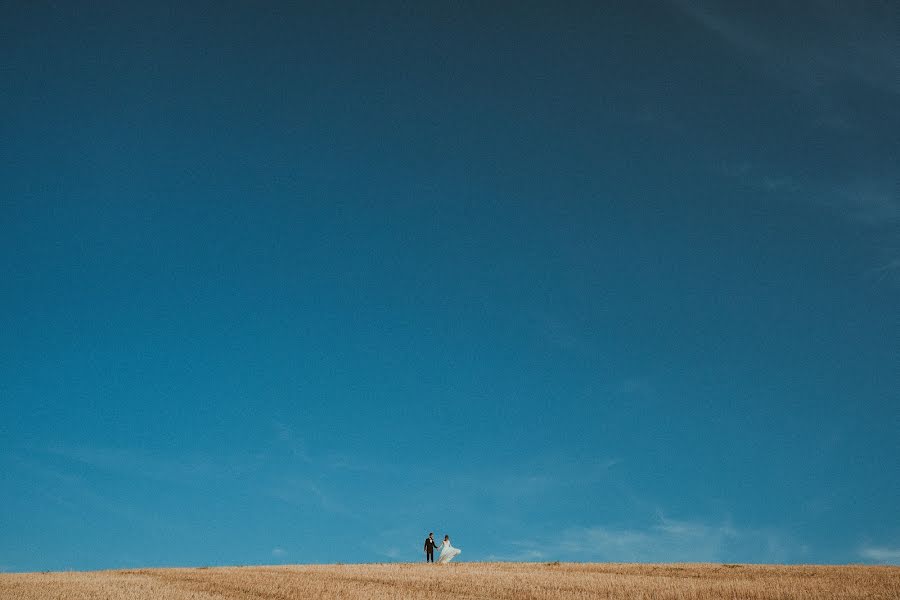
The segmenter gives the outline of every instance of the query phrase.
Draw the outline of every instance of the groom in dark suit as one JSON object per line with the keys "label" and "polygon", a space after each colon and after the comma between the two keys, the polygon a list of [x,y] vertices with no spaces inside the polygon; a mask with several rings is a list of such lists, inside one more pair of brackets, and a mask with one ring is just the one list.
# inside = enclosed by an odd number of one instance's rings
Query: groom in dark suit
{"label": "groom in dark suit", "polygon": [[433,532],[430,532],[428,536],[425,541],[424,548],[426,555],[426,562],[434,562],[434,550],[436,543],[433,537]]}

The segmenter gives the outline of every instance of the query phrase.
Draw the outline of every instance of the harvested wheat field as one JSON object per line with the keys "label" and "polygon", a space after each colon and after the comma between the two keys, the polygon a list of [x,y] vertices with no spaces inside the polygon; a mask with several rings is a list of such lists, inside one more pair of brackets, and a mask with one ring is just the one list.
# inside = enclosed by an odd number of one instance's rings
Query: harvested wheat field
{"label": "harvested wheat field", "polygon": [[549,600],[574,598],[643,599],[832,599],[837,598],[900,599],[900,567],[874,566],[788,566],[695,564],[463,563],[440,566],[421,564],[385,564],[154,569],[112,571],[11,574],[0,575],[0,600],[241,600],[248,599],[281,600],[315,598],[398,599],[484,599]]}

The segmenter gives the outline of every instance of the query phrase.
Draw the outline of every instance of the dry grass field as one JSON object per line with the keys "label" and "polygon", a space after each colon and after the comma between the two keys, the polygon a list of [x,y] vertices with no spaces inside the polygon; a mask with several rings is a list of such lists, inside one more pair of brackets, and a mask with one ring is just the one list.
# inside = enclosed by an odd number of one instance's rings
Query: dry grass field
{"label": "dry grass field", "polygon": [[429,600],[468,599],[548,600],[567,599],[754,599],[827,599],[848,598],[897,600],[900,596],[900,567],[844,566],[799,566],[679,564],[477,563],[461,563],[439,566],[423,564],[387,564],[158,569],[112,571],[14,574],[0,574],[0,600],[262,600],[317,599]]}

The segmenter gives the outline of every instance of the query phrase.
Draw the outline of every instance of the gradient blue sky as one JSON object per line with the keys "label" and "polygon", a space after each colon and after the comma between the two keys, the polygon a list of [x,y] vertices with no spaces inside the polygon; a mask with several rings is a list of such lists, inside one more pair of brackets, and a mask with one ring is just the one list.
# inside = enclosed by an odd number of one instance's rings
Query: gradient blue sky
{"label": "gradient blue sky", "polygon": [[36,3],[3,3],[0,20],[0,569],[8,571],[146,566],[419,560],[425,533],[451,534],[464,559],[868,563],[900,563],[900,110],[900,11],[890,2],[795,2],[761,11],[753,3],[631,2],[611,6],[351,4],[298,8],[262,3]]}

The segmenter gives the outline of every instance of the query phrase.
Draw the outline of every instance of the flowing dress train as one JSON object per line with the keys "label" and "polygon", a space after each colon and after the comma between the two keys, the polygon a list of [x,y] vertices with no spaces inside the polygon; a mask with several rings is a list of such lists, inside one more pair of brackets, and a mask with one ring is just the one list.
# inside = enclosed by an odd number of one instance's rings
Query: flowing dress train
{"label": "flowing dress train", "polygon": [[448,563],[455,557],[461,553],[460,549],[452,547],[449,540],[444,540],[442,543],[439,557],[437,561],[440,564]]}

